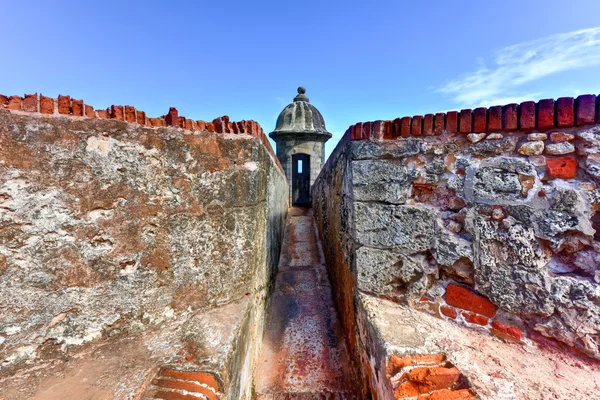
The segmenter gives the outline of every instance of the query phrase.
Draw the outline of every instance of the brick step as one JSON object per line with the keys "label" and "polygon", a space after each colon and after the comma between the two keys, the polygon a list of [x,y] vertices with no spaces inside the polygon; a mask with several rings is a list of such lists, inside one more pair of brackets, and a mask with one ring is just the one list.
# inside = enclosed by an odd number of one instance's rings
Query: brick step
{"label": "brick step", "polygon": [[387,374],[390,378],[396,399],[443,400],[466,399],[475,399],[475,393],[468,387],[466,379],[458,369],[447,360],[445,354],[429,354],[425,355],[415,355],[402,357],[392,356],[388,362],[386,370]]}
{"label": "brick step", "polygon": [[147,399],[180,400],[218,400],[222,397],[219,389],[219,385],[217,381],[211,373],[198,371],[181,371],[168,368],[162,368],[152,382],[152,386],[145,397]]}
{"label": "brick step", "polygon": [[359,400],[361,397],[357,394],[346,392],[303,392],[299,393],[282,393],[268,394],[258,395],[256,399],[259,400]]}
{"label": "brick step", "polygon": [[442,389],[428,394],[424,394],[417,397],[417,400],[476,400],[477,398],[473,390],[469,389],[450,390],[446,389]]}

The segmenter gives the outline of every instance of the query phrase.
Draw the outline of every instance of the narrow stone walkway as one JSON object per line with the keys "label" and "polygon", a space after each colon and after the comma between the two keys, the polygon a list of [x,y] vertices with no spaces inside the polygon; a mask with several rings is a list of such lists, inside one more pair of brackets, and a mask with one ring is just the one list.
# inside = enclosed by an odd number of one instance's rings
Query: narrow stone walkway
{"label": "narrow stone walkway", "polygon": [[262,350],[257,369],[255,387],[257,399],[358,399],[353,368],[348,355],[333,302],[330,284],[327,276],[322,249],[316,230],[312,210],[292,207],[288,217],[280,261],[266,327]]}

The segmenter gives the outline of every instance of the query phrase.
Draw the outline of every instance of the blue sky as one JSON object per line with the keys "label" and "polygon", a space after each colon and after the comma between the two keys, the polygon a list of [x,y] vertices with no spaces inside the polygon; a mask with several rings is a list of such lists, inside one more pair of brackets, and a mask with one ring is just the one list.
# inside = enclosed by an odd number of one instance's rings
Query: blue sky
{"label": "blue sky", "polygon": [[600,92],[600,0],[576,1],[409,1],[212,1],[4,1],[0,2],[0,26],[4,27],[0,48],[0,94],[42,93],[51,96],[68,94],[100,109],[113,104],[132,105],[152,116],[162,115],[173,105],[187,118],[210,120],[225,113],[235,120],[256,119],[267,132],[273,129],[278,112],[293,99],[298,85],[304,85],[311,102],[320,109],[334,138],[327,144],[330,151],[349,125],[356,122],[479,106]]}

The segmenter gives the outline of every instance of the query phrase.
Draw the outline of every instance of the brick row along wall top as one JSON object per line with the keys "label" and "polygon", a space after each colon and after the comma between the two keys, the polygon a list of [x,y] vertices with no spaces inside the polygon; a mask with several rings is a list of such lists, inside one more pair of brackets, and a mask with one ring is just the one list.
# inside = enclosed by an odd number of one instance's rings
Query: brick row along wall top
{"label": "brick row along wall top", "polygon": [[255,120],[245,120],[237,122],[230,121],[228,116],[219,117],[210,122],[199,120],[194,120],[179,116],[176,108],[170,107],[169,112],[165,115],[155,118],[147,117],[144,111],[137,110],[132,106],[113,105],[106,109],[96,110],[91,106],[85,104],[83,100],[73,99],[69,96],[59,95],[57,99],[36,94],[27,94],[23,97],[14,95],[8,96],[0,94],[0,107],[12,110],[53,115],[109,119],[113,119],[153,127],[165,127],[169,126],[198,131],[206,131],[214,133],[243,134],[258,137],[283,173],[283,169],[267,137],[262,128]]}
{"label": "brick row along wall top", "polygon": [[545,99],[537,102],[529,101],[518,104],[510,104],[503,106],[483,107],[443,113],[430,114],[399,118],[393,120],[358,123],[349,128],[350,140],[385,139],[395,139],[400,137],[421,136],[430,136],[446,134],[488,133],[505,131],[512,132],[518,131],[525,132],[538,131],[542,132],[553,129],[589,125],[600,122],[600,97],[595,95],[587,94],[576,98],[564,97],[557,99]]}

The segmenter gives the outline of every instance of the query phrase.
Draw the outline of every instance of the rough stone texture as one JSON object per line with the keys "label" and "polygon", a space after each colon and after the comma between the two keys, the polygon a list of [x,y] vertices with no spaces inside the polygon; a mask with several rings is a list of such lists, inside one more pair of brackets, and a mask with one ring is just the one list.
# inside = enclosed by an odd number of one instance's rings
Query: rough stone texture
{"label": "rough stone texture", "polygon": [[[466,378],[463,384],[470,386],[481,400],[520,399],[524,400],[557,399],[563,400],[596,398],[600,384],[600,368],[597,362],[587,360],[554,348],[539,349],[529,345],[523,345],[490,336],[481,330],[471,329],[376,297],[360,294],[357,306],[360,332],[372,371],[378,371],[372,375],[372,385],[379,399],[393,399],[393,376],[389,376],[391,358],[396,356],[414,359],[432,354],[443,354]],[[453,397],[439,397],[443,399]]]}
{"label": "rough stone texture", "polygon": [[[0,398],[64,398],[51,383],[62,373],[76,382],[75,375],[115,369],[112,380],[96,385],[94,390],[112,390],[107,398],[131,398],[148,376],[161,366],[213,371],[221,382],[227,398],[237,399],[249,396],[251,373],[262,333],[266,291],[277,264],[288,199],[286,180],[259,139],[243,135],[223,135],[185,131],[175,128],[149,128],[112,120],[27,115],[0,109],[0,197],[2,201],[0,247],[0,349],[2,361]],[[116,354],[107,350],[126,340],[139,343],[139,354],[131,359],[129,367],[109,364]],[[107,364],[92,366],[82,358],[82,352],[104,354]],[[26,394],[14,394],[19,382],[28,382]],[[66,360],[75,358],[80,361],[66,364]]]}
{"label": "rough stone texture", "polygon": [[[381,297],[513,341],[556,342],[600,360],[600,274],[597,267],[600,225],[596,212],[600,209],[596,186],[600,181],[600,144],[597,140],[597,126],[565,129],[565,138],[574,137],[573,144],[582,157],[578,161],[575,156],[543,157],[544,141],[527,141],[527,132],[506,132],[502,139],[473,142],[468,136],[447,135],[389,140],[351,140],[348,132],[340,142],[315,183],[313,204],[343,325],[372,390],[383,398],[391,398],[378,374],[382,360],[370,352],[371,341],[381,341],[380,333],[371,331],[370,318],[358,316],[357,299],[364,295]],[[448,284],[464,285],[477,294],[473,298],[493,304],[499,312],[481,315],[479,305],[454,307],[445,303]],[[523,391],[531,396],[536,391],[531,381],[522,380]],[[538,148],[533,152],[517,152],[517,144]],[[553,144],[565,147],[571,143],[564,141]]]}

